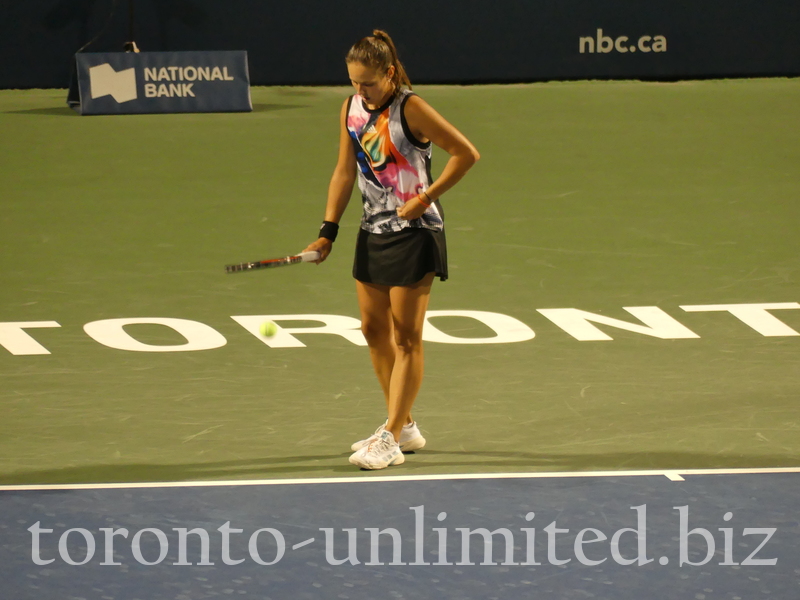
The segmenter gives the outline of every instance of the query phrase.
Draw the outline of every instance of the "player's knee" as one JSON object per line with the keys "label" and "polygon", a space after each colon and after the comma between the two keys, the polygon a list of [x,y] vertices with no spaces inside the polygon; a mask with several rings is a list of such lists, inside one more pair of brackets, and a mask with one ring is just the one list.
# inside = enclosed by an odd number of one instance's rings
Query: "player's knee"
{"label": "player's knee", "polygon": [[389,337],[391,329],[385,321],[380,319],[364,318],[361,325],[361,330],[368,344],[372,345],[384,341]]}
{"label": "player's knee", "polygon": [[410,353],[419,350],[422,345],[422,331],[415,328],[399,326],[395,324],[394,332],[396,345],[400,351]]}

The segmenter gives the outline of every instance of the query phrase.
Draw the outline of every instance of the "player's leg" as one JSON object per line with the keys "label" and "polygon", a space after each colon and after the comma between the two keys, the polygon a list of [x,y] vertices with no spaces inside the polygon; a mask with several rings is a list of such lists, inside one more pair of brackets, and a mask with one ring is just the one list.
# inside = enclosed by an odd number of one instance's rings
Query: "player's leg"
{"label": "player's leg", "polygon": [[423,357],[422,331],[429,299],[434,273],[428,273],[422,280],[412,285],[392,287],[389,292],[394,335],[395,359],[390,378],[388,408],[389,416],[386,428],[399,441],[403,426],[411,422],[411,410],[421,385],[424,370]]}
{"label": "player's leg", "polygon": [[[358,299],[362,322],[362,331],[368,344],[372,364],[384,394],[388,410],[389,403],[390,383],[397,356],[397,345],[391,306],[390,287],[356,281]],[[409,413],[406,423],[412,423],[413,419]]]}
{"label": "player's leg", "polygon": [[[363,315],[367,317],[362,325],[365,335],[375,349],[376,372],[389,373],[388,392],[389,396],[388,411],[389,415],[385,429],[379,431],[349,457],[350,462],[365,469],[380,469],[404,463],[402,437],[406,430],[404,426],[410,419],[410,412],[420,387],[423,373],[422,330],[434,273],[430,273],[419,282],[411,286],[396,286],[388,290],[392,327],[377,331],[370,327],[380,325],[383,314],[384,290],[362,290],[360,297],[365,301]],[[382,362],[388,357],[388,352],[380,349],[387,345],[383,331],[392,331],[394,338],[394,362],[390,370]],[[408,429],[414,429],[414,441],[420,445],[407,448],[411,450],[423,447],[426,442],[413,422]]]}
{"label": "player's leg", "polygon": [[361,328],[368,345],[372,364],[384,394],[387,406],[389,402],[389,390],[391,375],[395,360],[396,349],[390,303],[389,286],[370,284],[356,281],[358,302],[361,315]]}

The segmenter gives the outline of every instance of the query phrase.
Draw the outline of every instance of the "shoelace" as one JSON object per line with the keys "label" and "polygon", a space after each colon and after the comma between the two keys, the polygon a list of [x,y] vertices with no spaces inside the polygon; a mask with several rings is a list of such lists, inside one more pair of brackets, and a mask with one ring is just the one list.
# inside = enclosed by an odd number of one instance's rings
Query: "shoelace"
{"label": "shoelace", "polygon": [[375,441],[380,438],[381,433],[385,430],[385,425],[381,425],[372,435],[367,438],[368,443],[365,445],[370,446]]}
{"label": "shoelace", "polygon": [[[379,438],[381,433],[385,430],[385,424],[382,425],[378,427],[374,433],[369,437],[374,439]],[[401,432],[401,438],[403,433],[407,430],[406,429],[414,425],[413,421],[412,423],[404,425],[403,430],[403,432]]]}
{"label": "shoelace", "polygon": [[388,450],[391,446],[391,442],[389,440],[385,439],[381,436],[376,438],[368,445],[367,452],[371,452],[373,448],[373,445],[378,444],[379,446],[375,448],[378,451],[384,451]]}

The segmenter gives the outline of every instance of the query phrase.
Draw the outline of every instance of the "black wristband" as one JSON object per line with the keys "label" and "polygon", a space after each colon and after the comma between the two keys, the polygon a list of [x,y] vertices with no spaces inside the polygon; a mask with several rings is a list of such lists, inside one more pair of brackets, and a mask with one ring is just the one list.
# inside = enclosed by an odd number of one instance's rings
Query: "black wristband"
{"label": "black wristband", "polygon": [[339,226],[338,224],[330,221],[323,221],[319,232],[319,236],[327,239],[334,243],[338,234]]}

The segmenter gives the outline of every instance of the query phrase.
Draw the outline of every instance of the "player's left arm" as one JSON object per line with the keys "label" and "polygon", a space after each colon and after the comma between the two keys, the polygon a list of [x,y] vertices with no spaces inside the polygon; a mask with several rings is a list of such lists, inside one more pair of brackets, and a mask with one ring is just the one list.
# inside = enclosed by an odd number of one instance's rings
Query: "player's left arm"
{"label": "player's left arm", "polygon": [[[480,155],[469,139],[444,118],[419,96],[411,95],[405,105],[405,113],[406,121],[413,135],[421,142],[430,141],[451,155],[440,175],[425,192],[431,200],[437,199],[454,186],[479,159]],[[405,219],[414,219],[420,217],[427,207],[418,197],[409,201],[402,207],[398,209],[398,215]],[[422,200],[427,200],[424,195]]]}

